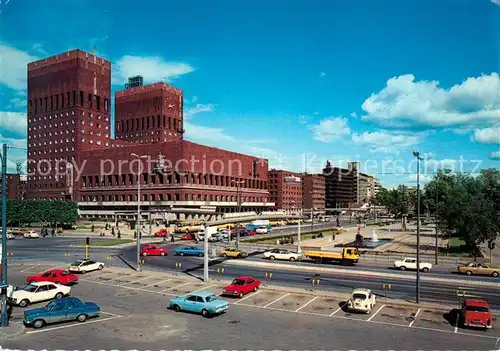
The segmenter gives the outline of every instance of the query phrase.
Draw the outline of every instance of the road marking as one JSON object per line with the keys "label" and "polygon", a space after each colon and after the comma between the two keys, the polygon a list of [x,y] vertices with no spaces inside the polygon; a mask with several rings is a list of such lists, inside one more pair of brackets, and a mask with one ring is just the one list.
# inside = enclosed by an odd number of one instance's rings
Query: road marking
{"label": "road marking", "polygon": [[384,305],[383,305],[367,320],[369,322],[370,321],[386,306]]}
{"label": "road marking", "polygon": [[202,291],[211,287],[215,285],[213,284],[211,284],[207,286],[194,291],[191,291],[190,294],[192,294],[196,293],[200,291]]}
{"label": "road marking", "polygon": [[233,303],[235,304],[239,304],[243,301],[253,296],[255,296],[261,292],[260,290],[252,294],[248,294],[248,295],[242,298],[237,302]]}
{"label": "road marking", "polygon": [[146,285],[145,288],[152,286],[159,285],[160,285],[171,280],[173,280],[173,278],[171,278],[169,279],[163,280],[161,281]]}
{"label": "road marking", "polygon": [[158,292],[159,293],[161,294],[162,293],[169,290],[173,290],[173,289],[182,287],[193,283],[191,282],[186,282],[188,283],[184,283],[173,287],[168,288]]}
{"label": "road marking", "polygon": [[108,273],[104,273],[99,275],[92,275],[89,277],[90,279],[97,278],[101,278],[108,275],[114,274],[117,272],[106,272]]}
{"label": "road marking", "polygon": [[290,295],[290,293],[288,293],[275,300],[271,302],[264,306],[264,308],[266,308],[271,305],[277,302]]}
{"label": "road marking", "polygon": [[[65,329],[83,325],[81,324],[83,323],[74,323],[74,324],[59,326],[58,327],[46,328],[40,330],[30,331],[25,334],[32,334],[36,333],[47,332],[60,329]],[[107,321],[120,318],[123,316],[113,315],[115,316],[108,317],[103,319],[99,319],[91,320],[85,322],[84,325]],[[105,314],[107,313],[103,312],[101,312]]]}
{"label": "road marking", "polygon": [[412,326],[416,320],[418,316],[421,311],[421,308],[419,308],[415,315],[413,320],[409,325],[409,327],[413,327]]}
{"label": "road marking", "polygon": [[333,316],[339,311],[346,306],[347,302],[345,302],[345,303],[332,313],[329,315],[330,317]]}
{"label": "road marking", "polygon": [[22,273],[35,268],[39,266],[40,266],[40,264],[36,264],[38,265],[31,266],[27,268],[20,271],[20,273]]}
{"label": "road marking", "polygon": [[318,298],[317,296],[315,297],[305,304],[300,307],[296,310],[295,311],[295,312],[299,312],[299,311],[307,306]]}

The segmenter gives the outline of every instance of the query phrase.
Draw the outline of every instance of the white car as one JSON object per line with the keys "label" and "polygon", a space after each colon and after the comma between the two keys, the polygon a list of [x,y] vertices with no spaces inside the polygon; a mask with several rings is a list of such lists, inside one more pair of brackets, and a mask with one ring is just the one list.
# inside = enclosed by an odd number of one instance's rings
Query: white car
{"label": "white car", "polygon": [[23,289],[14,289],[10,286],[7,290],[8,301],[21,307],[25,307],[33,303],[50,300],[57,298],[61,298],[69,294],[71,290],[70,287],[50,282],[35,282],[28,284]]}
{"label": "white car", "polygon": [[32,230],[29,231],[23,234],[23,237],[26,238],[40,238],[40,237],[38,233]]}
{"label": "white car", "polygon": [[351,297],[348,301],[347,306],[350,311],[370,313],[375,305],[376,302],[375,295],[368,289],[357,288],[352,291]]}
{"label": "white car", "polygon": [[15,239],[15,238],[14,234],[10,231],[8,231],[6,235],[6,239],[9,240]]}
{"label": "white car", "polygon": [[267,234],[268,232],[268,228],[264,226],[257,228],[256,231],[257,234]]}
{"label": "white car", "polygon": [[276,260],[281,260],[296,261],[301,259],[301,254],[287,250],[283,249],[273,249],[273,250],[265,252],[264,253],[264,257],[273,260],[278,259]]}
{"label": "white car", "polygon": [[102,270],[104,267],[104,263],[100,262],[98,262],[88,259],[84,259],[82,260],[78,260],[72,263],[68,269],[71,272],[81,273],[85,273],[98,270]]}
{"label": "white car", "polygon": [[[414,258],[404,258],[403,260],[399,260],[394,262],[394,268],[398,269],[402,271],[407,270],[405,269],[416,270],[417,268],[417,260]],[[423,272],[429,272],[432,268],[432,264],[424,262],[420,262],[420,270]]]}

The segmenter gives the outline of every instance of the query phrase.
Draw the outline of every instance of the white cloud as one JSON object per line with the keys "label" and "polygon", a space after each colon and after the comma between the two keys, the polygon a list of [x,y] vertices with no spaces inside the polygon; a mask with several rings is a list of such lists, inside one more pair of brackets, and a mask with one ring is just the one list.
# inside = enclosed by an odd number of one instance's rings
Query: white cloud
{"label": "white cloud", "polygon": [[8,107],[11,108],[18,108],[25,107],[27,104],[26,98],[24,98],[14,97],[9,100],[10,103]]}
{"label": "white cloud", "polygon": [[4,134],[6,133],[10,135],[20,136],[24,136],[26,134],[27,126],[27,119],[25,113],[0,111],[0,129]]}
{"label": "white cloud", "polygon": [[352,118],[357,118],[357,113],[355,112],[351,112],[350,115]]}
{"label": "white cloud", "polygon": [[42,44],[38,43],[34,43],[32,47],[33,51],[37,52],[45,56],[49,55],[48,54],[46,50],[44,50]]}
{"label": "white cloud", "polygon": [[458,160],[448,159],[444,159],[440,160],[426,160],[423,162],[422,173],[426,173],[430,174],[435,173],[439,170],[445,170],[443,169],[451,170],[452,172],[456,171],[458,166],[459,166],[459,162]]}
{"label": "white cloud", "polygon": [[32,56],[26,52],[13,47],[7,44],[0,42],[0,68],[1,66],[0,82],[10,88],[18,90],[26,89],[27,83],[26,67],[28,63],[39,59],[38,57]]}
{"label": "white cloud", "polygon": [[150,83],[161,82],[169,82],[185,74],[192,73],[194,69],[190,64],[179,62],[172,62],[164,61],[163,58],[157,56],[151,57],[130,56],[126,55],[119,59],[113,66],[113,84],[123,84],[127,82],[129,77],[137,75],[143,76],[145,82]]}
{"label": "white cloud", "polygon": [[474,141],[485,144],[500,144],[500,124],[494,127],[481,129],[476,129],[471,137],[471,140]]}
{"label": "white cloud", "polygon": [[208,127],[190,123],[185,120],[184,125],[186,132],[186,137],[195,141],[209,141],[216,142],[233,141],[236,139],[229,135],[225,134],[223,129],[221,128]]}
{"label": "white cloud", "polygon": [[301,124],[305,124],[309,121],[311,120],[311,116],[305,115],[300,115],[299,118],[299,123]]}
{"label": "white cloud", "polygon": [[213,111],[216,105],[212,104],[196,104],[195,106],[191,107],[187,107],[184,111],[183,115],[185,119],[191,118],[192,117],[197,114],[204,112],[209,112]]}
{"label": "white cloud", "polygon": [[313,139],[326,143],[331,142],[345,135],[349,135],[351,131],[348,125],[348,121],[346,118],[336,117],[328,117],[319,122],[319,124],[312,126],[311,129],[313,133]]}
{"label": "white cloud", "polygon": [[326,73],[324,72],[320,72],[319,77],[321,78],[326,76]]}
{"label": "white cloud", "polygon": [[374,132],[364,132],[361,134],[354,133],[352,136],[352,141],[360,146],[369,148],[372,153],[398,153],[399,149],[409,147],[418,144],[424,136],[420,134],[398,133],[393,133],[381,131],[376,131]]}
{"label": "white cloud", "polygon": [[490,159],[493,160],[500,160],[500,150],[492,152],[491,153],[489,156]]}
{"label": "white cloud", "polygon": [[[425,183],[430,182],[433,178],[432,176],[423,174],[420,174],[419,177],[419,182],[421,183]],[[408,177],[408,181],[411,182],[416,182],[417,180],[417,174],[410,174]]]}
{"label": "white cloud", "polygon": [[438,81],[415,81],[414,75],[408,74],[392,78],[387,81],[385,89],[373,94],[362,103],[362,108],[367,114],[361,118],[389,127],[409,127],[417,125],[430,128],[439,127],[477,126],[500,122],[500,78],[497,72],[489,75],[483,75],[479,77],[470,77],[460,84],[455,85],[449,89],[440,88]]}
{"label": "white cloud", "polygon": [[197,103],[199,99],[198,98],[197,96],[193,96],[192,99],[192,103]]}
{"label": "white cloud", "polygon": [[490,0],[491,2],[492,3],[498,6],[500,6],[500,0]]}

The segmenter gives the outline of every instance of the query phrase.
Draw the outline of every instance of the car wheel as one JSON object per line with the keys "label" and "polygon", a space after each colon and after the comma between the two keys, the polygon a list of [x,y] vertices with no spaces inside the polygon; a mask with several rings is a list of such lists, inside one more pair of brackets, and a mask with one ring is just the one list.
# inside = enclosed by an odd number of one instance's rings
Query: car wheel
{"label": "car wheel", "polygon": [[429,268],[425,267],[421,270],[425,273],[429,272]]}
{"label": "car wheel", "polygon": [[289,260],[292,262],[294,262],[296,259],[293,257],[292,256]]}
{"label": "car wheel", "polygon": [[405,271],[406,269],[406,267],[405,266],[401,266],[400,269],[401,271]]}
{"label": "car wheel", "polygon": [[33,322],[33,327],[38,329],[43,327],[45,325],[45,321],[42,319],[38,319]]}
{"label": "car wheel", "polygon": [[180,312],[181,310],[181,309],[178,305],[174,305],[173,308],[174,311],[176,312]]}
{"label": "car wheel", "polygon": [[470,276],[471,274],[472,276],[472,271],[466,271],[466,275]]}
{"label": "car wheel", "polygon": [[65,295],[61,292],[60,292],[55,295],[55,299],[60,299]]}
{"label": "car wheel", "polygon": [[27,299],[24,299],[20,301],[19,304],[20,307],[25,307],[29,305],[30,303],[31,302]]}
{"label": "car wheel", "polygon": [[496,272],[496,271],[491,274],[493,277],[498,277],[499,276],[499,272]]}
{"label": "car wheel", "polygon": [[370,307],[366,312],[368,314],[370,314],[372,310],[371,309]]}
{"label": "car wheel", "polygon": [[147,253],[145,252],[141,255],[145,257],[147,256]]}
{"label": "car wheel", "polygon": [[88,318],[89,317],[85,314],[79,314],[76,318],[77,321],[81,323],[86,321]]}
{"label": "car wheel", "polygon": [[103,265],[99,265],[98,270],[101,270],[105,267]]}
{"label": "car wheel", "polygon": [[160,256],[165,256],[165,254],[166,253],[162,252],[161,251]]}
{"label": "car wheel", "polygon": [[210,317],[210,314],[208,310],[204,309],[201,311],[202,316],[206,318]]}
{"label": "car wheel", "polygon": [[238,294],[239,298],[241,298],[245,295],[241,292]]}
{"label": "car wheel", "polygon": [[256,292],[258,289],[258,287],[256,286],[253,288],[253,292]]}
{"label": "car wheel", "polygon": [[222,256],[226,258],[227,258],[227,254],[225,253],[224,252]]}
{"label": "car wheel", "polygon": [[271,260],[275,260],[275,257],[274,256],[270,256],[269,259]]}
{"label": "car wheel", "polygon": [[202,257],[205,255],[202,253],[201,253],[197,256]]}
{"label": "car wheel", "polygon": [[184,253],[182,252],[178,255],[183,256],[184,256]]}

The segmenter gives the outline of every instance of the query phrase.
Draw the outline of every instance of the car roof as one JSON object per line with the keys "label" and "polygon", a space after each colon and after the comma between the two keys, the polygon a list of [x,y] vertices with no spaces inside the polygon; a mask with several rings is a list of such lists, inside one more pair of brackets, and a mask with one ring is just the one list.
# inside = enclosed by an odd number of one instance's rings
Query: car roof
{"label": "car roof", "polygon": [[40,274],[43,274],[48,272],[55,273],[62,273],[66,271],[67,270],[61,269],[51,269],[46,271]]}
{"label": "car roof", "polygon": [[190,294],[189,295],[195,296],[206,297],[214,295],[214,293],[210,291],[200,291],[202,292],[198,292]]}
{"label": "car roof", "polygon": [[367,294],[371,293],[371,290],[370,289],[362,288],[357,288],[353,289],[352,294],[356,293],[363,293]]}
{"label": "car roof", "polygon": [[43,286],[49,284],[55,284],[52,282],[44,281],[40,281],[38,282],[34,282],[30,283],[31,285],[38,286]]}
{"label": "car roof", "polygon": [[236,277],[232,280],[236,279],[243,280],[254,279],[253,277],[249,276],[240,276]]}
{"label": "car roof", "polygon": [[464,302],[465,305],[468,306],[489,307],[488,303],[484,300],[474,299],[465,299]]}

